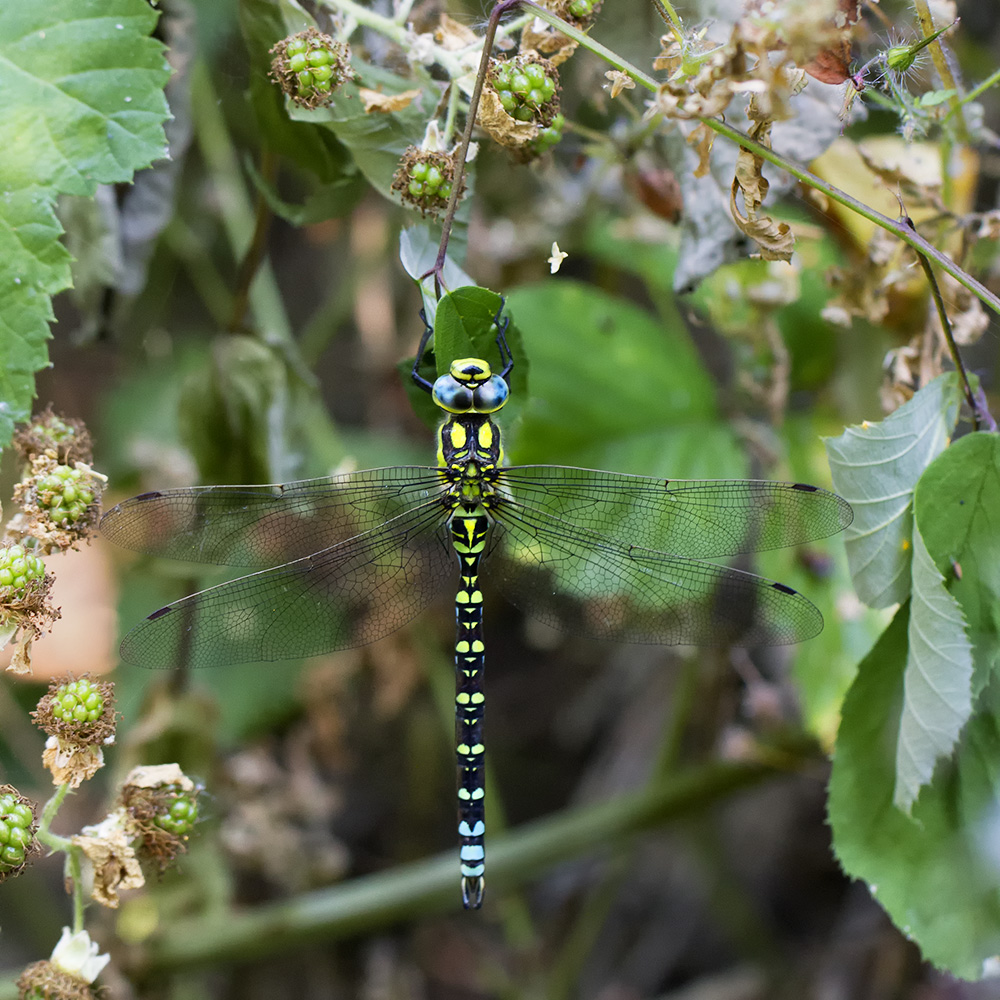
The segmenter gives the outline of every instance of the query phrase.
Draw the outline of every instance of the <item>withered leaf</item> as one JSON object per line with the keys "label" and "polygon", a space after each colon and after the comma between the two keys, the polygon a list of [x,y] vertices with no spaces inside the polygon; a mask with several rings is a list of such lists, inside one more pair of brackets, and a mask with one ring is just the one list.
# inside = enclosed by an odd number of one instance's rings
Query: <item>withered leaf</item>
{"label": "withered leaf", "polygon": [[359,93],[365,113],[390,113],[402,110],[419,97],[422,92],[418,89],[410,90],[394,94],[387,94],[361,87]]}

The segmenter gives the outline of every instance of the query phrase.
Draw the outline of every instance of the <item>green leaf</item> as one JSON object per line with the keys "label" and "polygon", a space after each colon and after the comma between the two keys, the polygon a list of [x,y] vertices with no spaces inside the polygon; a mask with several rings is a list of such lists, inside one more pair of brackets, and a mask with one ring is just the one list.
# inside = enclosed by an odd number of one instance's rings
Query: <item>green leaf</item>
{"label": "green leaf", "polygon": [[858,675],[844,703],[830,783],[828,809],[837,857],[848,875],[863,880],[900,930],[918,943],[926,959],[964,978],[979,978],[992,957],[1000,953],[1000,835],[1000,741],[995,708],[976,714],[963,731],[954,761],[942,763],[914,805],[911,819],[893,805],[899,713],[903,702],[909,608],[907,602],[860,665]]}
{"label": "green leaf", "polygon": [[973,695],[978,695],[992,675],[1000,675],[1000,441],[996,434],[973,433],[959,439],[930,465],[917,487],[914,504],[917,524],[938,570],[951,580],[949,591],[960,604],[968,625],[967,632],[972,643],[975,668]]}
{"label": "green leaf", "polygon": [[3,149],[0,165],[0,356],[5,360],[0,375],[0,447],[9,443],[14,424],[29,417],[34,393],[34,373],[47,365],[48,324],[52,318],[50,297],[70,284],[69,256],[57,240],[62,231],[52,209],[59,194],[92,196],[98,184],[128,182],[135,171],[166,155],[162,122],[169,116],[162,90],[169,76],[161,43],[149,37],[158,17],[144,0],[53,0],[44,4],[0,0],[0,142]]}
{"label": "green leaf", "polygon": [[851,426],[839,437],[825,439],[834,489],[852,505],[856,516],[844,535],[852,577],[860,599],[871,607],[880,608],[904,601],[910,591],[910,576],[913,490],[926,466],[944,449],[957,421],[962,394],[955,373],[947,373],[933,380],[884,421]]}
{"label": "green leaf", "polygon": [[496,343],[497,332],[493,321],[503,302],[502,297],[496,292],[475,285],[456,290],[442,298],[437,309],[434,325],[434,343],[437,372],[439,376],[448,372],[452,361],[460,358],[477,357],[485,359],[499,371],[501,367],[499,352]]}
{"label": "green leaf", "polygon": [[532,361],[531,394],[520,424],[508,432],[508,450],[515,463],[552,462],[641,474],[689,478],[739,477],[746,474],[745,460],[732,433],[719,416],[713,385],[680,323],[663,326],[642,309],[590,287],[564,280],[517,288],[507,297]]}
{"label": "green leaf", "polygon": [[965,634],[965,623],[958,603],[946,589],[944,579],[935,566],[918,528],[913,534],[912,597],[908,633],[908,649],[904,680],[904,697],[897,748],[896,781],[894,801],[898,808],[909,812],[922,787],[930,781],[937,761],[950,755],[972,711],[971,683],[973,670],[971,646]]}
{"label": "green leaf", "polygon": [[287,459],[285,430],[288,413],[288,388],[285,368],[279,357],[266,345],[248,336],[225,335],[215,338],[209,362],[187,377],[179,409],[181,437],[195,458],[202,481],[225,483],[267,483],[291,478],[284,474]]}
{"label": "green leaf", "polygon": [[[475,285],[458,289],[442,298],[437,304],[432,345],[435,366],[430,368],[426,356],[422,360],[421,375],[430,382],[449,371],[452,361],[461,358],[473,357],[485,359],[497,374],[504,368],[497,343],[498,330],[494,321],[504,300],[498,293]],[[510,321],[505,334],[505,340],[516,361],[508,381],[511,386],[514,403],[513,414],[527,392],[527,360],[522,349],[518,328]],[[423,389],[414,383],[411,376],[413,358],[400,362],[398,368],[415,412],[432,427],[440,422],[441,412]]]}

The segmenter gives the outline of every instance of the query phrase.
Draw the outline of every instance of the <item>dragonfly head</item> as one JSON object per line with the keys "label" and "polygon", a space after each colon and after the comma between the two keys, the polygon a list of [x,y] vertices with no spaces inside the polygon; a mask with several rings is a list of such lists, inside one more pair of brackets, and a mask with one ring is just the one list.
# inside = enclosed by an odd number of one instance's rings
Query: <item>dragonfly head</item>
{"label": "dragonfly head", "polygon": [[432,389],[432,398],[439,407],[450,413],[491,413],[500,409],[506,402],[509,394],[509,387],[504,379],[494,374],[486,361],[476,358],[464,358],[452,362],[449,373],[441,376],[435,382]]}

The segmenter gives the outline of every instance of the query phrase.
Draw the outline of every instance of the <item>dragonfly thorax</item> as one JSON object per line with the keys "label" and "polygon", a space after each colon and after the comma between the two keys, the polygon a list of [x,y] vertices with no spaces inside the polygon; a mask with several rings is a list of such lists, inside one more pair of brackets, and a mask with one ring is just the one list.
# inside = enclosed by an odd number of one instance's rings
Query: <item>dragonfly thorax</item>
{"label": "dragonfly thorax", "polygon": [[489,364],[484,360],[476,358],[464,358],[452,362],[448,373],[439,377],[434,383],[432,389],[432,400],[448,413],[478,413],[482,414],[496,412],[506,403],[510,389],[503,378],[493,374]]}

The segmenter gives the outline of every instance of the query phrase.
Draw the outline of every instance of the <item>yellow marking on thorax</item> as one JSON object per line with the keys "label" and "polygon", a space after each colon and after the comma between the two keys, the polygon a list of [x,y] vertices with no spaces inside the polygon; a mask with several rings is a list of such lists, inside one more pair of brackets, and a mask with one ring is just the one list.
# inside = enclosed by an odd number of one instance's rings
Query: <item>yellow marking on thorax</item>
{"label": "yellow marking on thorax", "polygon": [[457,449],[461,449],[465,447],[467,443],[467,435],[465,427],[460,423],[453,421],[450,425],[450,434],[452,446]]}
{"label": "yellow marking on thorax", "polygon": [[480,425],[478,432],[478,442],[481,449],[488,452],[492,446],[493,440],[493,429],[491,423],[487,420]]}

